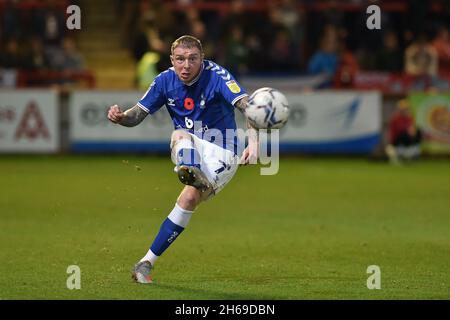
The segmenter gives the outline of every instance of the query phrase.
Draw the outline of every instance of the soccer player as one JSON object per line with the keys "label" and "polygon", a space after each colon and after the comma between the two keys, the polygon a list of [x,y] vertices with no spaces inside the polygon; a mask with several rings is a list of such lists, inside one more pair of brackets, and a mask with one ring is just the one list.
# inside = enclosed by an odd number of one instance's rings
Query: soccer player
{"label": "soccer player", "polygon": [[200,203],[213,197],[231,180],[240,164],[254,163],[258,153],[258,134],[249,135],[248,144],[239,160],[236,135],[229,135],[237,129],[234,112],[235,106],[242,112],[247,107],[248,95],[227,70],[209,60],[205,60],[201,42],[193,36],[185,35],[173,41],[170,58],[173,66],[157,76],[140,101],[133,107],[125,111],[116,105],[109,107],[108,120],[126,127],[133,127],[142,122],[146,116],[154,113],[165,105],[173,121],[175,129],[172,134],[170,144],[172,160],[179,179],[185,186],[178,197],[173,209],[162,224],[158,233],[146,255],[135,265],[132,274],[133,279],[139,283],[152,283],[151,271],[156,261],[186,227],[195,209]]}
{"label": "soccer player", "polygon": [[407,99],[401,99],[397,104],[397,110],[393,114],[389,122],[389,135],[390,143],[385,147],[385,151],[389,158],[390,163],[395,164],[399,164],[401,160],[411,161],[412,160],[418,159],[421,153],[421,149],[422,133],[419,127],[416,126],[414,118],[411,112],[410,105]]}

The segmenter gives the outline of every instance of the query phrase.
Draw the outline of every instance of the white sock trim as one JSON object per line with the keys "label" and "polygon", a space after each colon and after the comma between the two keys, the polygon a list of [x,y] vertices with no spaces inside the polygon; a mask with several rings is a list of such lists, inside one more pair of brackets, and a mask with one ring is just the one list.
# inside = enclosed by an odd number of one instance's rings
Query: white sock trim
{"label": "white sock trim", "polygon": [[159,257],[154,254],[151,250],[150,248],[149,250],[145,256],[140,260],[140,262],[145,261],[150,261],[151,263],[153,267],[156,261]]}
{"label": "white sock trim", "polygon": [[186,228],[186,227],[188,223],[191,218],[194,211],[189,211],[182,208],[176,203],[175,206],[172,211],[169,215],[168,218],[174,223],[184,228]]}
{"label": "white sock trim", "polygon": [[179,203],[175,203],[175,207],[179,209],[179,210],[185,214],[191,214],[195,212],[193,211],[191,211],[184,209],[177,204]]}

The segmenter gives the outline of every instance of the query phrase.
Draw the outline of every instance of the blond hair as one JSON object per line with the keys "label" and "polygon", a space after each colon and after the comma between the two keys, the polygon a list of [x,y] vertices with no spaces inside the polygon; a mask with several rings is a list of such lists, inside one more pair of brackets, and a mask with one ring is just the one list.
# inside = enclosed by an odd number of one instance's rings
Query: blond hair
{"label": "blond hair", "polygon": [[195,47],[199,49],[200,53],[203,53],[203,49],[200,40],[192,36],[188,35],[183,35],[174,41],[171,46],[171,52],[172,56],[176,47],[180,46],[188,48],[192,48]]}

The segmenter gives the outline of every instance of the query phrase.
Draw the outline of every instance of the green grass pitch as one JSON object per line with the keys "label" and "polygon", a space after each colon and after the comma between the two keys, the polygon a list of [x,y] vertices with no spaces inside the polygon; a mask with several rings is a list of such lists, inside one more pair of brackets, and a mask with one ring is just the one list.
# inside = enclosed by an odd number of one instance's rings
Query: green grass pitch
{"label": "green grass pitch", "polygon": [[[199,207],[186,230],[159,260],[154,270],[155,284],[139,285],[131,282],[130,269],[145,254],[161,224],[172,208],[181,188],[168,157],[124,156],[4,156],[0,158],[1,185],[0,211],[0,299],[450,299],[450,166],[448,160],[426,160],[409,166],[395,167],[362,159],[282,158],[278,175],[261,177],[258,166],[242,167],[226,188],[215,198]],[[66,286],[68,265],[78,265],[81,270],[81,290],[69,290]],[[381,290],[369,290],[366,285],[369,265],[378,265],[381,270]]]}

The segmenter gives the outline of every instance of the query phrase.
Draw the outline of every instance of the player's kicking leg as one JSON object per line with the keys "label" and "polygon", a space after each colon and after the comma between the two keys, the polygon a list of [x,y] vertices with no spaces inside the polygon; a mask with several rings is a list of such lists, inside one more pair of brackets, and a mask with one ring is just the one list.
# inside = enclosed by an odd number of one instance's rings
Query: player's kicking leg
{"label": "player's kicking leg", "polygon": [[162,224],[158,233],[147,253],[135,266],[132,273],[132,277],[136,282],[143,283],[152,283],[151,271],[158,257],[170,246],[186,227],[192,216],[195,209],[202,200],[202,192],[191,186],[185,186],[176,202],[175,206],[169,215]]}
{"label": "player's kicking leg", "polygon": [[177,172],[179,180],[184,184],[193,186],[203,192],[207,191],[211,189],[211,185],[202,169],[202,159],[200,155],[201,151],[197,150],[197,148],[202,146],[195,146],[192,136],[183,130],[176,130],[172,133],[171,142],[171,149],[172,161],[176,164],[175,171]]}

